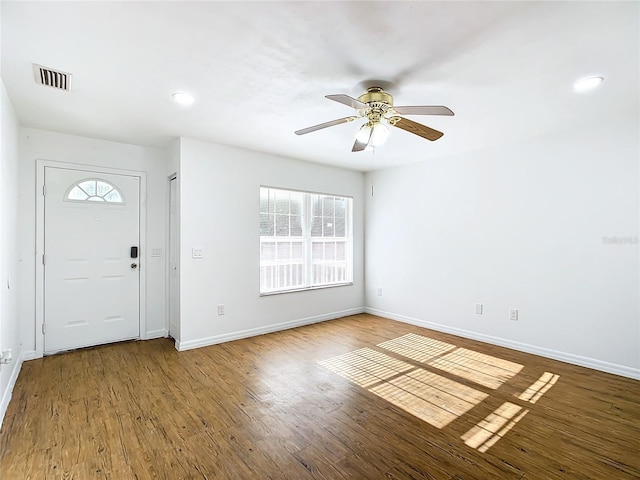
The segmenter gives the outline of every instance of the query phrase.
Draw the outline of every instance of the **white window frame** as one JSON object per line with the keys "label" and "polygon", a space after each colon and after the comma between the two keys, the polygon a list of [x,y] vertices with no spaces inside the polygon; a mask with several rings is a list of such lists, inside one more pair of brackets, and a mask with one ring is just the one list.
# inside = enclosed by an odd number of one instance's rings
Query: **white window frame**
{"label": "white window frame", "polygon": [[[263,236],[259,234],[259,295],[264,296],[335,287],[353,285],[353,197],[340,194],[309,191],[261,185],[260,192],[264,189],[286,192],[300,193],[304,195],[302,217],[302,237],[279,236],[275,235],[269,236]],[[304,285],[263,290],[262,276],[264,264],[262,258],[262,243],[279,242],[303,242],[303,271]],[[345,237],[315,237],[311,235],[313,216],[312,207],[312,195],[342,198],[347,200],[345,207]],[[312,243],[320,241],[324,243],[346,239],[345,258],[344,262],[346,269],[344,280],[313,284],[313,270]],[[276,264],[277,260],[272,265]]]}

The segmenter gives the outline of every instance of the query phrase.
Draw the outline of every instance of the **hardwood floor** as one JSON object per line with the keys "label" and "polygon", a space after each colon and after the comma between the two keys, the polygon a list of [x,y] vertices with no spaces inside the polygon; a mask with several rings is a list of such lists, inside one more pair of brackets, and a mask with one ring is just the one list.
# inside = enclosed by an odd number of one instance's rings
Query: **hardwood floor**
{"label": "hardwood floor", "polygon": [[179,353],[169,339],[113,344],[30,361],[23,364],[0,434],[0,477],[4,480],[49,479],[400,479],[470,480],[475,479],[589,479],[616,480],[640,478],[640,382],[363,314],[277,333]]}

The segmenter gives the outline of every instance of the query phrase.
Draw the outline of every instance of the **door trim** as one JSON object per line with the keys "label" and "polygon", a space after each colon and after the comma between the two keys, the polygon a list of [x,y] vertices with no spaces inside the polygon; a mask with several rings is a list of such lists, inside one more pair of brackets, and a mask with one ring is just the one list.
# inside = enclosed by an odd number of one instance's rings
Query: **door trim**
{"label": "door trim", "polygon": [[[177,345],[180,339],[171,334],[171,276],[171,182],[175,180],[176,184],[177,221],[180,222],[180,214],[179,193],[180,185],[177,171],[166,177],[167,183],[165,217],[165,249],[166,255],[165,286],[166,298],[165,307],[166,329],[167,335],[174,340],[174,346]],[[177,260],[178,278],[178,298],[180,295],[179,287],[180,283],[180,236],[178,232],[177,244],[178,256]]]}
{"label": "door trim", "polygon": [[140,267],[139,302],[139,339],[147,339],[146,302],[146,291],[147,241],[146,237],[147,197],[147,187],[146,172],[63,162],[41,159],[36,159],[36,238],[35,261],[35,317],[34,342],[37,358],[44,356],[44,335],[42,331],[42,326],[44,322],[44,266],[42,262],[42,256],[44,252],[44,199],[43,190],[45,183],[45,167],[49,167],[109,174],[117,174],[131,176],[136,176],[140,178],[139,228],[141,256],[139,260]]}

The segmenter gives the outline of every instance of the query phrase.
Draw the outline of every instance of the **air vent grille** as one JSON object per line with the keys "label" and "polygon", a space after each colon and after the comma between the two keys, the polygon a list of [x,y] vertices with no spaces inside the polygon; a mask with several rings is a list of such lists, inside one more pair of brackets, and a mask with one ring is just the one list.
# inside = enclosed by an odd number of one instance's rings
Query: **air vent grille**
{"label": "air vent grille", "polygon": [[42,85],[66,91],[70,91],[72,74],[56,70],[36,64],[33,64],[34,75],[36,83]]}

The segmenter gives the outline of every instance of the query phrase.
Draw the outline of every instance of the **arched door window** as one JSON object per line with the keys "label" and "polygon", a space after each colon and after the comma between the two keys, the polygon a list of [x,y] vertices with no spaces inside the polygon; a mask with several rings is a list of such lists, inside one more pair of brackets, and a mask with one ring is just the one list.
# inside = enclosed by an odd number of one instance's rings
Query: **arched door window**
{"label": "arched door window", "polygon": [[124,199],[122,193],[112,184],[104,180],[98,179],[84,179],[73,184],[67,191],[65,195],[65,201],[81,202],[85,201],[89,201],[113,203],[124,204]]}

